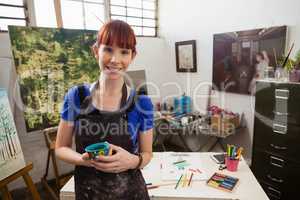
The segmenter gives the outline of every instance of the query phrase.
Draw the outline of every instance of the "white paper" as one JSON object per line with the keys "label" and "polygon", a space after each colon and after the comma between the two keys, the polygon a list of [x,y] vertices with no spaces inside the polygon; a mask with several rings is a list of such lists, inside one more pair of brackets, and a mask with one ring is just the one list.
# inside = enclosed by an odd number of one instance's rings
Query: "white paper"
{"label": "white paper", "polygon": [[[198,157],[196,153],[196,155],[185,153],[168,152],[164,152],[162,158],[162,169],[161,174],[162,180],[166,181],[177,180],[183,175],[183,178],[189,179],[192,173],[193,173],[192,181],[193,180],[206,180],[208,179],[206,174],[202,166],[200,157]],[[176,162],[180,162],[181,160],[182,162],[177,164]],[[182,167],[179,166],[184,166]]]}

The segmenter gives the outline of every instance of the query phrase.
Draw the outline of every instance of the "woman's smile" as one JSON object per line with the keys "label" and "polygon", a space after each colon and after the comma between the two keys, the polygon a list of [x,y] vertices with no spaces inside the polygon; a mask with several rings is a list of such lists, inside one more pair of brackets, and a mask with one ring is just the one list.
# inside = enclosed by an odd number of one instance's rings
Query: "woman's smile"
{"label": "woman's smile", "polygon": [[109,66],[105,66],[105,70],[109,72],[114,73],[118,72],[122,70],[122,67]]}

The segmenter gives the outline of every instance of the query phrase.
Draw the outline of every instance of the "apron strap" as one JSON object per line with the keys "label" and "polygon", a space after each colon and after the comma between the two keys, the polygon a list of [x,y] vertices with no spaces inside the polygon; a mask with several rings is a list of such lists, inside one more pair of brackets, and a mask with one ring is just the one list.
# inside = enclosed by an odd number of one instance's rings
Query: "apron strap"
{"label": "apron strap", "polygon": [[[85,93],[85,86],[83,85],[79,85],[78,88],[78,94],[80,102],[80,106],[81,112],[80,112],[81,114],[88,113],[90,108],[91,104],[90,105],[92,99],[91,95],[86,96]],[[123,86],[122,87],[122,95],[121,99],[120,108],[122,108],[126,106],[127,102],[127,95],[128,95],[126,83],[124,82]],[[98,81],[95,86],[94,89],[99,87],[99,81]],[[133,107],[131,106],[130,106],[128,107]]]}
{"label": "apron strap", "polygon": [[120,108],[124,107],[126,105],[127,101],[127,87],[125,83],[125,81],[122,87],[122,95],[121,99]]}

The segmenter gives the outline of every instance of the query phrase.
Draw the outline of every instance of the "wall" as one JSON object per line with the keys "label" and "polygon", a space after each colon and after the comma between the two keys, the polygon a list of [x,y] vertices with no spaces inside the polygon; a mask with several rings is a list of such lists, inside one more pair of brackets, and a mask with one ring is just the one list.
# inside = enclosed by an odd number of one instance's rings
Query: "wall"
{"label": "wall", "polygon": [[[16,89],[16,96],[13,91],[16,84],[16,73],[15,69],[11,64],[12,53],[11,54],[9,37],[7,33],[0,33],[0,87],[4,87],[8,90],[11,106],[14,111],[15,121],[23,152],[26,162],[32,162],[35,168],[30,172],[31,176],[35,182],[39,182],[45,171],[46,166],[47,150],[43,134],[40,132],[27,133],[25,127],[23,113],[17,105],[15,104],[18,99],[18,89]],[[165,51],[166,46],[164,40],[157,38],[137,38],[137,49],[138,53],[134,63],[128,68],[131,70],[146,69],[146,79],[152,82],[157,83],[157,87],[163,88],[163,83],[169,78],[164,75],[168,72],[164,66],[169,66],[165,55],[166,49]],[[58,164],[60,173],[65,173],[72,170],[73,166],[59,161]],[[22,179],[19,179],[8,186],[12,189],[25,186]],[[165,96],[169,92],[168,88],[160,90],[163,93],[159,95]],[[156,93],[155,87],[151,87],[149,90],[150,95]],[[54,174],[51,167],[50,171],[49,178],[54,178]]]}
{"label": "wall", "polygon": [[[200,95],[207,93],[207,87],[195,88],[200,84],[205,85],[205,82],[212,82],[212,63],[213,41],[213,34],[218,33],[259,28],[271,26],[284,25],[289,25],[288,38],[288,44],[291,45],[291,41],[295,42],[295,50],[300,49],[300,16],[297,11],[300,7],[300,1],[296,0],[233,0],[226,1],[212,0],[208,1],[190,0],[160,0],[159,10],[160,32],[161,37],[165,39],[171,54],[170,69],[175,70],[175,47],[174,43],[177,41],[191,40],[195,39],[197,44],[197,54],[198,72],[194,74],[177,73],[172,78],[180,83],[187,93],[192,94],[194,93],[201,96],[194,99],[195,106],[200,109],[205,108],[206,102],[206,98]],[[245,157],[249,160],[251,156],[251,151],[253,132],[254,104],[255,98],[245,95],[229,94],[217,93],[212,102],[237,112],[244,112],[248,129],[244,132],[230,138],[228,142],[232,142],[240,144],[246,147]],[[294,55],[295,51],[291,53]]]}

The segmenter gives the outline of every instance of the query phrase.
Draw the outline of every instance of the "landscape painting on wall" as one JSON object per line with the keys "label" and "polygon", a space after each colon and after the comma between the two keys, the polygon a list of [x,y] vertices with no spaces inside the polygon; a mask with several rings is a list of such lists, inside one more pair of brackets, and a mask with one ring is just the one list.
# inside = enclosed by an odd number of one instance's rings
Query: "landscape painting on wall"
{"label": "landscape painting on wall", "polygon": [[226,33],[214,34],[213,41],[213,79],[214,89],[227,92],[243,94],[252,94],[253,88],[253,84],[259,75],[262,79],[265,68],[261,69],[262,63],[268,68],[275,69],[279,59],[283,56],[285,49],[287,26],[279,26],[277,27],[264,28],[242,31],[230,32]]}
{"label": "landscape painting on wall", "polygon": [[90,47],[96,42],[97,31],[48,28],[25,27],[9,26],[9,32],[14,61],[19,81],[21,96],[24,106],[24,114],[27,131],[29,132],[55,126],[59,123],[61,106],[65,94],[68,89],[73,86],[85,83],[91,83],[97,80],[99,76],[99,67]]}
{"label": "landscape painting on wall", "polygon": [[0,173],[0,181],[11,175],[24,167],[25,167],[25,163],[23,154],[18,136],[9,103],[6,90],[0,88]]}

